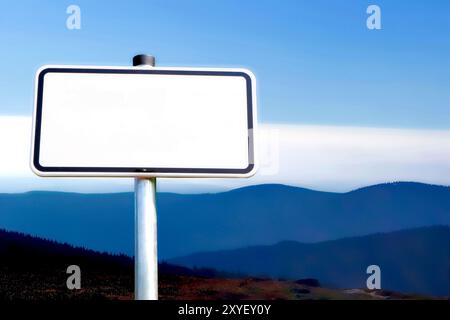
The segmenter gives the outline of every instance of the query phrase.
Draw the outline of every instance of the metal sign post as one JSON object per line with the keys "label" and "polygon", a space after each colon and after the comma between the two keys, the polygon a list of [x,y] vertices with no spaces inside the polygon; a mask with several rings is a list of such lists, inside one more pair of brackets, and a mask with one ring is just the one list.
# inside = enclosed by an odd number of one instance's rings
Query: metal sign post
{"label": "metal sign post", "polygon": [[156,178],[135,178],[135,300],[158,300],[158,269],[157,246],[157,221],[156,198]]}
{"label": "metal sign post", "polygon": [[[156,197],[156,178],[135,178],[135,300],[158,300],[158,268],[157,245],[157,220]],[[133,66],[142,66],[155,67],[155,58],[151,56],[141,55],[133,57]]]}

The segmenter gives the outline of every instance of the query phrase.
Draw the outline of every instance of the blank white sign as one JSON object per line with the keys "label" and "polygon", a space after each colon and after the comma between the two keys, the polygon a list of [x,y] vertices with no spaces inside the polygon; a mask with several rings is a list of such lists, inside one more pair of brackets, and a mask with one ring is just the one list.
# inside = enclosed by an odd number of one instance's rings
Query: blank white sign
{"label": "blank white sign", "polygon": [[251,176],[255,169],[253,143],[255,109],[254,78],[250,71],[239,69],[190,69],[74,67],[55,66],[41,68],[37,75],[36,101],[32,167],[37,174],[45,176],[226,176]]}

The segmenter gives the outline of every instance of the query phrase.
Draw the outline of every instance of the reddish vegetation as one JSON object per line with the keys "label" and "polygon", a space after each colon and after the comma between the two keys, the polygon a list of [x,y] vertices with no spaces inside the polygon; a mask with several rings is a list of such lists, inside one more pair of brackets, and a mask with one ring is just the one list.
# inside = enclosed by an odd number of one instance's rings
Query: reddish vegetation
{"label": "reddish vegetation", "polygon": [[[0,230],[0,300],[10,300],[23,299],[27,300],[104,299],[133,299],[134,273],[133,259],[125,256],[113,256],[32,237]],[[333,290],[320,287],[316,279],[305,279],[297,281],[280,281],[268,279],[245,278],[208,269],[190,269],[163,263],[160,267],[159,295],[162,300],[179,299],[253,299],[257,300],[288,299],[405,299],[418,297],[400,295],[386,291],[368,292],[364,290]],[[69,290],[66,286],[66,267],[72,264],[80,265],[81,271],[81,290]]]}

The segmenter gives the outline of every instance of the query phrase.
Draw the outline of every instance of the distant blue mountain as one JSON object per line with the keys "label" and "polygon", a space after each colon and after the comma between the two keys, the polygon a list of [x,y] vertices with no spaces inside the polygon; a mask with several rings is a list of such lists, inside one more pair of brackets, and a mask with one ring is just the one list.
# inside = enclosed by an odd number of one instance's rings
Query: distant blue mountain
{"label": "distant blue mountain", "polygon": [[[162,258],[176,257],[200,251],[238,248],[243,246],[272,244],[285,240],[293,240],[303,242],[314,242],[433,225],[450,225],[450,188],[416,183],[393,183],[373,186],[346,193],[336,193],[322,192],[282,185],[258,185],[220,193],[188,195],[165,193],[158,194],[159,253]],[[0,227],[103,251],[126,253],[132,255],[134,248],[134,202],[132,193],[100,194],[84,194],[49,192],[32,192],[21,194],[0,194]]]}
{"label": "distant blue mountain", "polygon": [[258,276],[264,276],[293,279],[306,278],[317,278],[325,287],[346,288],[365,288],[367,276],[366,270],[369,265],[378,265],[381,270],[381,288],[410,293],[414,293],[441,296],[450,296],[450,226],[436,226],[345,239],[309,244],[291,241],[286,241],[270,246],[256,246],[233,250],[198,253],[170,260],[171,263],[188,267],[207,267],[229,272],[235,272]]}

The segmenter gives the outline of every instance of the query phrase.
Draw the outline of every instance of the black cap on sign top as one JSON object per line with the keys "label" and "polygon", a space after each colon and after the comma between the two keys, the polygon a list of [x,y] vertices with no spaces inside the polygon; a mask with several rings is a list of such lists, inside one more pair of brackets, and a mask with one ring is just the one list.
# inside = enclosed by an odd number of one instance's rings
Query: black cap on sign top
{"label": "black cap on sign top", "polygon": [[155,57],[153,56],[142,54],[141,54],[133,57],[133,66],[138,66],[142,65],[155,66]]}

